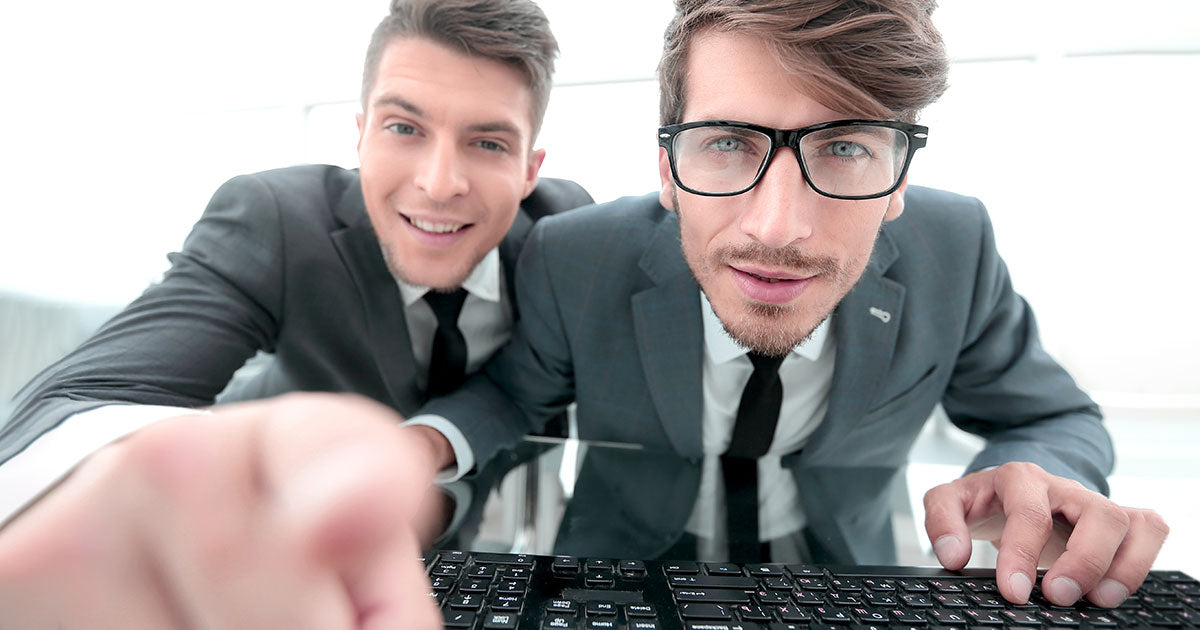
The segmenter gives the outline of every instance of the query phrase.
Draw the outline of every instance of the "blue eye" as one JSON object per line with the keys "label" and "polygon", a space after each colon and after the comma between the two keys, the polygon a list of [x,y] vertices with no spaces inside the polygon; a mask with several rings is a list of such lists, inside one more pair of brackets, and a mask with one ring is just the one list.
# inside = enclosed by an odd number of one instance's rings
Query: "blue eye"
{"label": "blue eye", "polygon": [[848,158],[861,156],[868,153],[862,145],[857,143],[846,141],[838,141],[829,145],[829,150],[831,154],[837,157],[844,157]]}
{"label": "blue eye", "polygon": [[488,151],[501,152],[506,150],[504,146],[496,142],[487,140],[478,141],[477,145],[484,149]]}
{"label": "blue eye", "polygon": [[735,151],[744,148],[744,142],[738,138],[729,136],[714,140],[709,146],[714,149],[721,152],[726,152]]}
{"label": "blue eye", "polygon": [[402,135],[413,135],[417,133],[416,127],[403,123],[395,123],[388,126],[387,128],[395,133]]}

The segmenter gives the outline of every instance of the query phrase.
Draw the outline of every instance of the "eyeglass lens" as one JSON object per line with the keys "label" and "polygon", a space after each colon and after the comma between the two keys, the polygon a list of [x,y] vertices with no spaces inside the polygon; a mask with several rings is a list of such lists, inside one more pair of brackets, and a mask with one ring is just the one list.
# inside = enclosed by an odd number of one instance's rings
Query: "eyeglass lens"
{"label": "eyeglass lens", "polygon": [[[800,138],[799,153],[811,186],[823,193],[844,196],[867,196],[881,193],[893,187],[900,177],[908,151],[908,138],[904,132],[890,127],[867,125],[845,125],[812,132]],[[677,175],[684,186],[699,192],[720,194],[743,191],[752,185],[770,151],[771,137],[757,131],[731,126],[702,126],[683,130],[675,136],[673,148]]]}

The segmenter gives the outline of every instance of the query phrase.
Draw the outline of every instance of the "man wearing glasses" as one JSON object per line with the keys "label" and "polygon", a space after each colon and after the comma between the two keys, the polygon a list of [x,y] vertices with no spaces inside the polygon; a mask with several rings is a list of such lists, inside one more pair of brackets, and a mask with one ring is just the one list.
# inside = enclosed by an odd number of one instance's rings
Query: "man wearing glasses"
{"label": "man wearing glasses", "polygon": [[[487,434],[469,440],[476,462],[486,462],[505,441],[494,439],[502,425],[512,440],[574,400],[580,438],[642,444],[703,461],[701,473],[673,486],[682,496],[640,501],[654,507],[638,521],[653,529],[640,552],[663,557],[787,561],[790,554],[823,562],[887,563],[893,554],[886,493],[930,413],[940,403],[954,423],[989,440],[964,477],[928,492],[926,530],[941,564],[955,570],[968,562],[972,537],[998,542],[997,587],[1013,603],[1029,599],[1040,557],[1049,569],[1040,584],[1048,600],[1066,606],[1084,597],[1100,606],[1115,606],[1141,584],[1163,541],[1167,527],[1154,512],[1118,507],[1103,495],[1114,454],[1097,407],[1039,344],[1031,310],[1014,292],[982,205],[974,199],[908,185],[906,171],[930,131],[914,123],[919,112],[944,92],[948,60],[930,18],[934,2],[832,2],[679,0],[660,66],[662,127],[658,131],[661,192],[559,215],[537,225],[520,261],[517,284],[521,319],[512,342],[461,395],[434,404],[469,436]],[[564,516],[576,542],[558,550],[585,554],[611,536],[611,505],[608,514],[577,512]],[[609,476],[613,497],[642,489],[616,471]],[[508,398],[521,412],[498,414]]]}

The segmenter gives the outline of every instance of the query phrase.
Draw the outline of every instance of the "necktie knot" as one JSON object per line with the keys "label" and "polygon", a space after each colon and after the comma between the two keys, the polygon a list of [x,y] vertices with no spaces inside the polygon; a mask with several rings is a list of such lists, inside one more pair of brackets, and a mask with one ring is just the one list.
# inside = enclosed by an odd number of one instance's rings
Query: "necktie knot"
{"label": "necktie knot", "polygon": [[439,292],[432,290],[426,292],[423,299],[429,304],[437,320],[439,327],[457,327],[457,321],[467,294],[465,289],[460,288],[450,292]]}
{"label": "necktie knot", "polygon": [[468,292],[461,288],[451,292],[428,291],[424,297],[435,315],[438,324],[435,332],[430,358],[427,391],[428,397],[438,397],[449,393],[458,388],[464,380],[467,361],[467,350],[465,338],[458,327],[457,321]]}
{"label": "necktie knot", "polygon": [[770,356],[751,351],[747,355],[754,367],[754,372],[761,372],[777,374],[780,366],[787,355],[774,356]]}

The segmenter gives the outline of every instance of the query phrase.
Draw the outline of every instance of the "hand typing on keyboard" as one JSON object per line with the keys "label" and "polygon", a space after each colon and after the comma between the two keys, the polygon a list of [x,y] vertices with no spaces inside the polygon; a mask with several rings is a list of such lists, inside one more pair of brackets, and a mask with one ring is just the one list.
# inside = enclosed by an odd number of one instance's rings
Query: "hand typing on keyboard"
{"label": "hand typing on keyboard", "polygon": [[132,628],[161,630],[191,628],[261,628],[331,630],[440,627],[440,615],[426,597],[430,584],[420,563],[418,505],[432,481],[434,465],[420,428],[396,428],[397,414],[366,399],[327,395],[292,395],[273,400],[226,407],[209,415],[184,416],[153,425],[93,455],[74,474],[0,531],[0,628]]}
{"label": "hand typing on keyboard", "polygon": [[925,496],[926,530],[943,567],[954,570],[964,568],[971,554],[970,539],[991,540],[998,548],[996,579],[1001,594],[1010,602],[1023,603],[1029,598],[1038,566],[1048,567],[1041,584],[1042,591],[1052,603],[1069,606],[1084,596],[1098,606],[1115,607],[1142,584],[1169,531],[1163,519],[1153,511],[1123,507],[1069,479],[1057,477],[1030,463],[1011,463],[994,469],[973,473],[929,491]]}

